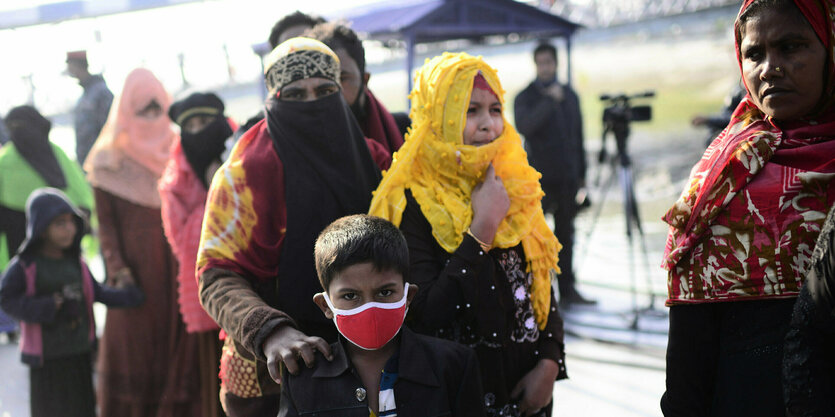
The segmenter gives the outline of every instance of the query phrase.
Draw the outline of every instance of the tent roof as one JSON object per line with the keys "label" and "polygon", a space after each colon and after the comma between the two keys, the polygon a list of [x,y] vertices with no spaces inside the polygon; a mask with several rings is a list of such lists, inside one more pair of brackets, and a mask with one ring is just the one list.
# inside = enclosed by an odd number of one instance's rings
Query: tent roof
{"label": "tent roof", "polygon": [[513,0],[432,0],[428,1],[404,0],[397,0],[377,4],[349,12],[345,19],[352,21],[352,27],[355,31],[364,33],[370,39],[383,41],[410,38],[416,43],[431,42],[453,39],[476,39],[486,36],[514,33],[540,37],[569,37],[581,26],[560,17]]}
{"label": "tent roof", "polygon": [[66,0],[33,5],[4,11],[0,11],[0,29],[8,29],[63,21],[80,18],[88,18],[147,9],[157,8],[197,2],[202,0],[122,0],[118,1],[108,0]]}

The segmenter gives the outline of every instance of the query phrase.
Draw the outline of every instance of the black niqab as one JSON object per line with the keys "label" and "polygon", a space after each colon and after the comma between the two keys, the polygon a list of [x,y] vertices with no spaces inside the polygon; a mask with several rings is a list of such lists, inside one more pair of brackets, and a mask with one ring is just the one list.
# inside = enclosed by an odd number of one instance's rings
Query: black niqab
{"label": "black niqab", "polygon": [[220,162],[221,156],[225,149],[225,142],[233,133],[231,128],[228,122],[223,115],[219,115],[212,122],[196,133],[181,132],[181,144],[186,158],[196,175],[206,189],[208,189],[208,185],[205,174],[208,167],[212,162]]}
{"label": "black niqab", "polygon": [[5,123],[10,133],[10,138],[16,149],[21,155],[44,180],[51,187],[62,189],[67,186],[64,174],[50,144],[48,135],[51,128],[51,122],[42,116],[33,106],[20,106],[10,110],[5,119]]}
{"label": "black niqab", "polygon": [[[371,156],[361,130],[340,92],[311,102],[286,102],[273,97],[267,101],[267,127],[284,169],[287,228],[282,247],[277,284],[278,309],[289,313],[306,334],[335,334],[333,327],[311,300],[312,295],[322,290],[316,274],[313,253],[315,241],[321,231],[334,220],[347,215],[364,213],[368,211],[373,192],[381,179],[380,171]],[[292,285],[281,284],[292,281]]]}

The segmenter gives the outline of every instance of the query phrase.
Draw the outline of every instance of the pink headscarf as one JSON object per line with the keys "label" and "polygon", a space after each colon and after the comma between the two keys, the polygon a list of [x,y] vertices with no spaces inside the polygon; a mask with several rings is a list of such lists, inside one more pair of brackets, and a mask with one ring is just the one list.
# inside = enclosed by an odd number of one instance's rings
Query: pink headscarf
{"label": "pink headscarf", "polygon": [[[90,182],[95,186],[138,204],[153,207],[160,207],[157,183],[168,161],[170,147],[176,136],[167,114],[172,100],[159,80],[147,69],[140,68],[133,71],[128,75],[120,98],[112,108],[107,121],[85,164]],[[154,100],[162,108],[159,116],[152,119],[137,115],[140,111],[147,107]]]}

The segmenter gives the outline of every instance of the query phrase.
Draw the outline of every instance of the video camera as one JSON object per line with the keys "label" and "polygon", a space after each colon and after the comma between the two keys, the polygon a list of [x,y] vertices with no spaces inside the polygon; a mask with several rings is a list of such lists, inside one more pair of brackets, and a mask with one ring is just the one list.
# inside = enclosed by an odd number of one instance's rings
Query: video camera
{"label": "video camera", "polygon": [[631,95],[621,94],[612,95],[604,94],[600,96],[601,101],[605,101],[610,104],[603,110],[603,122],[604,128],[602,136],[602,144],[600,153],[597,160],[602,163],[607,157],[605,146],[606,136],[611,133],[615,136],[618,158],[622,166],[627,166],[631,163],[626,150],[627,146],[627,141],[630,132],[629,123],[633,121],[649,121],[652,117],[652,108],[648,105],[632,106],[629,100],[641,98],[650,98],[655,96],[655,91],[648,91]]}
{"label": "video camera", "polygon": [[633,121],[649,121],[652,117],[652,109],[650,105],[631,106],[629,100],[639,98],[650,98],[655,96],[655,91],[648,91],[631,95],[621,94],[612,95],[608,94],[604,94],[600,96],[600,101],[606,101],[610,103],[604,110],[603,115],[603,120],[604,124],[627,123]]}

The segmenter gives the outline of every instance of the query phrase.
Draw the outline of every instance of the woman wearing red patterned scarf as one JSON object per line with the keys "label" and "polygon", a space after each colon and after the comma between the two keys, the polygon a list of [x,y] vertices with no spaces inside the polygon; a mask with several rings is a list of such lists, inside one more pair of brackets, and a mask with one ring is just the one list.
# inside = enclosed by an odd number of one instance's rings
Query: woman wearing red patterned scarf
{"label": "woman wearing red patterned scarf", "polygon": [[738,60],[748,94],[737,108],[728,126],[712,143],[694,169],[681,197],[663,218],[670,225],[663,265],[668,271],[670,326],[667,353],[667,389],[660,404],[666,416],[692,415],[735,416],[784,416],[781,377],[782,344],[791,318],[792,307],[812,261],[812,251],[826,214],[835,199],[835,95],[835,62],[833,58],[833,0],[745,0],[734,27]]}

